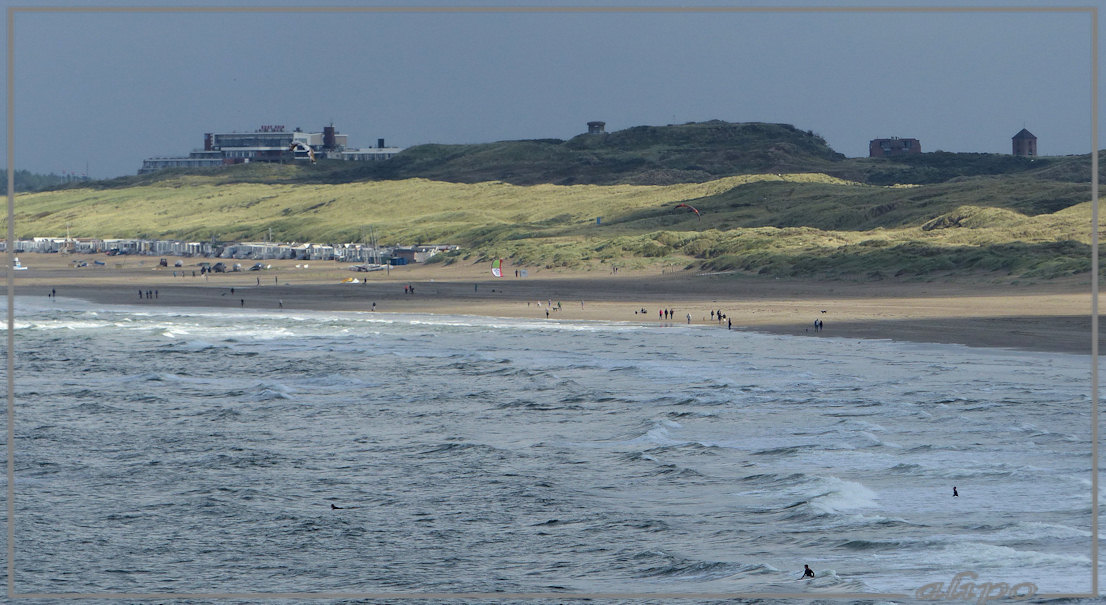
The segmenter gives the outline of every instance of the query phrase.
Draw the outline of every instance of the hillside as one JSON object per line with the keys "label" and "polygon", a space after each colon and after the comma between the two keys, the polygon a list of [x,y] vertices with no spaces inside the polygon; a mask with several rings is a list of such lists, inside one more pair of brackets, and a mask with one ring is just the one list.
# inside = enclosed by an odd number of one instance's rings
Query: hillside
{"label": "hillside", "polygon": [[[19,236],[65,235],[67,227],[74,237],[133,237],[196,240],[261,240],[270,228],[278,241],[361,242],[370,224],[382,244],[459,243],[464,249],[441,262],[473,262],[503,256],[517,265],[603,269],[655,265],[778,276],[853,279],[943,279],[987,275],[997,280],[1050,278],[1089,271],[1090,204],[1086,185],[1016,176],[967,177],[932,186],[873,186],[816,173],[739,175],[701,183],[666,185],[513,185],[501,182],[459,183],[414,179],[337,184],[223,183],[218,177],[184,175],[130,188],[74,189],[17,196],[16,225]],[[701,218],[675,205],[686,202],[700,210]]]}
{"label": "hillside", "polygon": [[[271,233],[279,241],[360,242],[370,225],[381,244],[456,243],[464,250],[442,262],[473,262],[498,256],[534,266],[605,269],[657,265],[780,276],[855,279],[975,279],[981,274],[996,280],[1049,278],[1089,272],[1089,156],[1023,158],[997,154],[930,153],[893,159],[844,158],[813,133],[782,124],[713,122],[661,127],[642,126],[611,133],[582,135],[566,140],[509,141],[476,145],[426,145],[410,148],[386,163],[321,162],[317,165],[252,164],[205,172],[169,171],[17,196],[16,232],[22,236],[133,237],[156,239],[250,241]],[[674,207],[681,202],[696,207],[702,217]]]}
{"label": "hillside", "polygon": [[396,157],[381,175],[387,178],[428,178],[453,182],[474,182],[497,180],[522,185],[545,183],[566,185],[577,184],[644,184],[659,185],[687,182],[701,182],[732,175],[808,171],[826,172],[833,163],[842,161],[845,157],[833,151],[820,137],[785,124],[744,123],[740,124],[713,121],[663,127],[641,126],[611,133],[581,134],[567,141],[555,140],[509,141],[479,145],[424,145],[410,149]]}
{"label": "hillside", "polygon": [[938,152],[892,158],[848,158],[830,148],[819,135],[787,124],[732,123],[716,121],[664,126],[640,126],[609,133],[579,135],[568,140],[541,139],[460,145],[427,144],[408,148],[389,161],[364,163],[321,160],[317,165],[250,164],[231,166],[214,171],[178,169],[94,182],[83,186],[98,188],[120,188],[149,185],[188,175],[203,176],[216,183],[327,184],[422,178],[457,183],[498,181],[518,185],[553,184],[634,185],[661,185],[701,182],[737,175],[814,172],[871,185],[932,184],[979,176],[1026,176],[1038,181],[1090,183],[1090,156],[1024,158],[1001,154]]}

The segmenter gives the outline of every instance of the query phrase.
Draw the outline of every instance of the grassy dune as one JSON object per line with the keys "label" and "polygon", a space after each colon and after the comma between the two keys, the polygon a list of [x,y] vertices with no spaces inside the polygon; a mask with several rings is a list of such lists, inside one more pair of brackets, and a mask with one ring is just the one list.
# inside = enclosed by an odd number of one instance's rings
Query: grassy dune
{"label": "grassy dune", "polygon": [[[600,269],[652,265],[738,271],[765,275],[873,279],[893,278],[928,279],[985,274],[996,280],[1049,278],[1089,271],[1090,188],[1084,183],[1013,176],[979,176],[920,186],[875,186],[814,173],[729,176],[705,182],[664,185],[513,185],[501,182],[450,183],[419,178],[334,184],[229,182],[221,175],[178,175],[128,187],[71,189],[20,195],[16,201],[16,232],[20,237],[65,235],[67,228],[74,237],[136,237],[192,240],[257,241],[271,234],[280,241],[360,242],[371,224],[379,241],[386,244],[457,243],[465,248],[440,262],[502,257],[533,266]],[[699,208],[702,218],[674,206],[682,201]]]}

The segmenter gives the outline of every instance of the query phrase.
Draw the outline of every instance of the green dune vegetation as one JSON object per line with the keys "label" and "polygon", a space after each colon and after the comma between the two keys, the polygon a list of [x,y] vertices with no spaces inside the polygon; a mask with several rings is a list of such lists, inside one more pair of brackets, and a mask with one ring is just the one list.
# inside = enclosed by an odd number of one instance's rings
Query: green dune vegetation
{"label": "green dune vegetation", "polygon": [[[419,146],[377,167],[324,161],[316,165],[244,165],[213,172],[166,172],[17,195],[15,223],[20,236],[129,237],[190,240],[259,241],[271,234],[276,241],[362,242],[370,225],[381,244],[452,243],[463,249],[436,257],[436,262],[479,262],[499,257],[524,266],[600,270],[654,266],[784,277],[872,280],[988,279],[1002,282],[1049,279],[1091,271],[1090,161],[1088,157],[1020,158],[995,154],[927,154],[896,160],[847,159],[831,151],[818,136],[786,125],[708,123],[670,127],[647,127],[603,135],[582,135],[568,141],[544,140],[465,146]],[[674,208],[682,202],[699,209],[701,218],[686,208]]]}

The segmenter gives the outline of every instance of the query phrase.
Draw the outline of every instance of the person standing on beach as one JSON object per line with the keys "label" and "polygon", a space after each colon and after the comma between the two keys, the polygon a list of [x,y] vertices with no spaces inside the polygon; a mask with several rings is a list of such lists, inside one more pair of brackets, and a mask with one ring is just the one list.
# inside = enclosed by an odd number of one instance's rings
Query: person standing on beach
{"label": "person standing on beach", "polygon": [[687,313],[686,317],[687,321],[687,324],[690,325],[691,321],[691,317],[690,313]]}

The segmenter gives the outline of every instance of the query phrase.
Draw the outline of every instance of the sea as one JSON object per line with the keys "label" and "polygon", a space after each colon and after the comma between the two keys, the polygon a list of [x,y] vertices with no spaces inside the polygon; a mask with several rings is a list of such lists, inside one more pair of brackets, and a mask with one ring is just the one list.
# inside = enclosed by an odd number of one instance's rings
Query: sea
{"label": "sea", "polygon": [[[1085,593],[1091,590],[1091,356],[835,337],[829,316],[819,337],[771,335],[710,325],[510,319],[466,316],[95,305],[72,298],[16,298],[13,589],[18,594],[299,593],[301,603],[318,594],[468,593],[549,594],[549,602],[572,602],[575,594],[608,594],[595,602],[666,602],[659,594],[779,595],[797,601],[858,593],[915,595],[925,585],[967,578],[1049,594]],[[800,580],[806,564],[816,578]]]}

